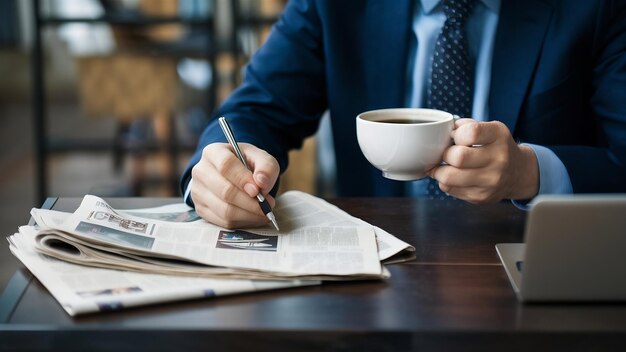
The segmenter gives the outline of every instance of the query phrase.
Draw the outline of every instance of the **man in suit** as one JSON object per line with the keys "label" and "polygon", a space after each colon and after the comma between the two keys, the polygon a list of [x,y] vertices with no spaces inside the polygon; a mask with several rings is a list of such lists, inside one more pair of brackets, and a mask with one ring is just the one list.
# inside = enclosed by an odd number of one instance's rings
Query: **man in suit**
{"label": "man in suit", "polygon": [[[433,107],[451,110],[437,103],[435,88],[447,82],[436,76],[435,64],[463,56],[461,68],[450,68],[456,92],[467,90],[469,97],[459,115],[474,118],[458,120],[452,135],[454,143],[443,155],[447,164],[429,172],[443,192],[473,203],[487,203],[507,199],[525,201],[543,193],[626,192],[626,1],[505,0],[446,0],[350,1],[296,0],[289,2],[264,46],[257,52],[246,69],[245,80],[215,115],[227,117],[253,171],[249,173],[229,148],[215,119],[208,125],[181,181],[186,202],[194,204],[198,213],[207,220],[226,227],[257,225],[266,222],[254,196],[259,192],[267,195],[277,183],[279,172],[287,168],[287,151],[300,146],[303,139],[316,131],[322,112],[330,110],[337,165],[337,193],[342,196],[394,196],[426,194],[424,182],[404,183],[385,179],[362,155],[356,141],[355,118],[361,111],[397,107]],[[268,195],[272,207],[275,199]]]}

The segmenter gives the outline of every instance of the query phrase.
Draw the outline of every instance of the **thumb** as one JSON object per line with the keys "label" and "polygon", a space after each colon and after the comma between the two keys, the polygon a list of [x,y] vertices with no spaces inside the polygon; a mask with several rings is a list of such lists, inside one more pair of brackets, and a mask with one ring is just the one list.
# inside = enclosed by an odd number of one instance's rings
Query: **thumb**
{"label": "thumb", "polygon": [[247,162],[253,173],[253,179],[263,194],[267,194],[274,186],[278,178],[280,169],[277,160],[271,155],[264,150],[250,144],[241,143],[240,146],[246,158]]}

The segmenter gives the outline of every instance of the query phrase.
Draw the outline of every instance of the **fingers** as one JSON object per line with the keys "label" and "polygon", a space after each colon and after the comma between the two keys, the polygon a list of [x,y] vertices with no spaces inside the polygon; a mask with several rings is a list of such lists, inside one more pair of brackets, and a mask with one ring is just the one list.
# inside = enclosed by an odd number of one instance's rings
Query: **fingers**
{"label": "fingers", "polygon": [[241,145],[242,151],[246,157],[248,164],[253,171],[253,178],[256,184],[261,190],[263,194],[267,194],[274,186],[278,178],[280,169],[277,160],[271,155],[265,151],[248,144],[242,143]]}
{"label": "fingers", "polygon": [[494,194],[489,192],[491,190],[480,187],[446,187],[445,186],[446,190],[441,190],[459,199],[461,199],[474,204],[487,204],[500,200]]}
{"label": "fingers", "polygon": [[477,168],[484,167],[489,163],[489,159],[483,149],[487,147],[475,147],[452,145],[444,151],[443,160],[446,164],[459,168]]}
{"label": "fingers", "polygon": [[467,124],[472,123],[476,123],[477,121],[471,118],[462,118],[454,121],[454,129],[456,129],[461,126]]}
{"label": "fingers", "polygon": [[490,174],[485,172],[481,169],[462,169],[448,165],[444,165],[432,169],[429,173],[430,176],[439,182],[442,191],[447,192],[444,188],[459,187],[483,186],[492,182],[488,178]]}
{"label": "fingers", "polygon": [[[244,223],[262,225],[268,220],[264,218],[255,197],[254,199],[242,191],[236,191],[236,187],[227,181],[213,169],[209,163],[199,164],[194,167],[193,172],[194,183],[191,190],[191,195],[194,202],[197,213],[206,220],[219,226],[231,228]],[[222,198],[227,198],[230,200],[226,201]]]}
{"label": "fingers", "polygon": [[[251,197],[256,197],[257,193],[267,194],[273,187],[279,175],[279,165],[275,158],[268,153],[248,143],[241,143],[240,147],[252,172],[251,173],[226,144],[223,148],[213,148],[206,152],[207,158],[217,171],[221,175],[228,181],[247,193]],[[227,192],[224,196],[228,196]]]}
{"label": "fingers", "polygon": [[[206,192],[204,197],[200,197],[201,202],[195,204],[197,213],[203,218],[208,221],[219,226],[231,229],[236,228],[258,226],[265,224],[269,221],[259,210],[258,202],[256,205],[256,209],[252,212],[221,200],[210,192]],[[192,193],[196,192],[192,188]]]}
{"label": "fingers", "polygon": [[463,182],[463,180],[471,180],[474,178],[465,178],[460,175],[455,179],[453,178],[447,178],[447,176],[438,176],[444,180],[438,182],[439,189],[444,192],[459,199],[476,204],[485,204],[494,202],[502,199],[496,193],[494,188],[488,187],[482,184],[477,184],[480,182]]}
{"label": "fingers", "polygon": [[536,194],[538,179],[537,163],[533,152],[517,145],[506,125],[498,121],[480,122],[468,119],[461,119],[455,122],[455,129],[451,132],[455,145],[449,147],[444,151],[443,158],[446,164],[430,170],[429,175],[438,181],[441,190],[461,199],[474,203],[486,203],[498,201],[505,198],[516,199],[523,199]]}
{"label": "fingers", "polygon": [[203,155],[203,159],[207,160],[216,172],[223,177],[226,181],[216,185],[221,191],[223,199],[231,202],[238,193],[237,190],[243,190],[250,197],[254,197],[258,194],[260,189],[255,182],[251,173],[232,151],[229,146],[225,145],[223,147],[205,148]]}
{"label": "fingers", "polygon": [[[256,197],[259,193],[267,193],[273,186],[278,176],[278,164],[272,156],[249,144],[241,143],[240,147],[246,157],[248,165],[253,169],[255,174],[246,168],[233,152],[228,144],[220,143],[214,143],[205,147],[201,160],[192,170],[192,177],[194,181],[191,192],[198,214],[208,221],[224,227],[233,227],[252,226],[265,224],[268,220],[263,213]],[[266,197],[271,207],[275,207],[275,199],[268,195]],[[257,177],[262,182],[256,182]]]}
{"label": "fingers", "polygon": [[452,132],[452,136],[456,145],[466,146],[487,145],[493,143],[503,136],[508,134],[508,129],[505,125],[498,121],[480,122],[469,119],[460,119],[455,122],[455,128]]}
{"label": "fingers", "polygon": [[[204,186],[213,200],[220,202],[208,204],[214,204],[216,209],[224,208],[226,204],[235,206],[235,207],[243,209],[251,213],[255,213],[262,216],[263,214],[259,206],[256,196],[258,192],[253,192],[254,196],[250,196],[246,191],[237,186],[234,182],[227,179],[225,175],[221,175],[218,170],[216,170],[209,183],[203,183]],[[223,215],[227,216],[232,214],[222,211]],[[246,170],[250,179],[251,179],[251,175],[249,171]],[[246,188],[249,184],[251,183],[246,183]]]}

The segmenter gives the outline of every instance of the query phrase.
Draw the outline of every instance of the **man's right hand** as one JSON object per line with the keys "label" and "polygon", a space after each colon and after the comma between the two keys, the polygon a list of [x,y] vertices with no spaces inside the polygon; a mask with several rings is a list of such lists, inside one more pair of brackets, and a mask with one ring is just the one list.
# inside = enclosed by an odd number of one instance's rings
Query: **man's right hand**
{"label": "man's right hand", "polygon": [[269,221],[260,208],[256,195],[262,192],[273,209],[276,200],[268,194],[275,184],[279,175],[279,166],[277,160],[267,152],[247,143],[238,143],[252,172],[247,169],[234,153],[229,144],[225,143],[212,143],[205,147],[200,161],[192,169],[193,184],[191,194],[197,213],[207,221],[225,228],[237,228],[259,226],[264,225]]}

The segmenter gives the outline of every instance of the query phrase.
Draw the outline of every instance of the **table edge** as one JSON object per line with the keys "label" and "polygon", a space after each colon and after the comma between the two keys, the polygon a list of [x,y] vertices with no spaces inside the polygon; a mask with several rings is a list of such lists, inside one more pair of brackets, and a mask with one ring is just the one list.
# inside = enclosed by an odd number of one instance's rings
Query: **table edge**
{"label": "table edge", "polygon": [[[33,278],[33,276],[25,273],[23,270],[18,269],[13,275],[0,295],[0,323],[8,323],[14,311]],[[57,201],[59,197],[48,197],[42,204],[41,209],[51,209]],[[31,216],[28,223],[30,226],[34,225],[34,220]]]}

